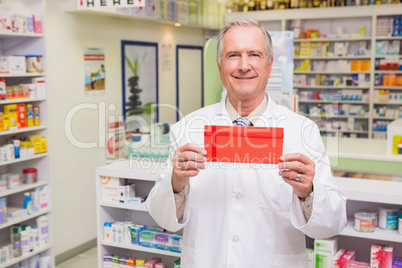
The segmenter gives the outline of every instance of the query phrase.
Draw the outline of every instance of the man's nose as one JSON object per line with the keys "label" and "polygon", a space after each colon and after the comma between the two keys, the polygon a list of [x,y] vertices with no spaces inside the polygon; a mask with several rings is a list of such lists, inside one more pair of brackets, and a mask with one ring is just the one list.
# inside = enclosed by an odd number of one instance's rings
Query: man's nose
{"label": "man's nose", "polygon": [[249,60],[247,56],[242,56],[241,58],[240,56],[239,63],[239,67],[238,65],[239,70],[243,72],[247,72],[251,68]]}

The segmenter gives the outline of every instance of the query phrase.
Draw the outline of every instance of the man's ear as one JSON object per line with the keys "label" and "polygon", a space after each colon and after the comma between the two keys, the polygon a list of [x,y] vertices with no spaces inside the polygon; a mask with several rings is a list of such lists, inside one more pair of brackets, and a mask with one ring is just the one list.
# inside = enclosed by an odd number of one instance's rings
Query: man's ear
{"label": "man's ear", "polygon": [[220,76],[220,79],[222,79],[221,72],[221,66],[218,61],[217,59],[216,62],[217,60],[217,64]]}
{"label": "man's ear", "polygon": [[268,78],[271,78],[271,75],[273,63],[273,57],[272,55],[271,63],[269,65],[269,71]]}

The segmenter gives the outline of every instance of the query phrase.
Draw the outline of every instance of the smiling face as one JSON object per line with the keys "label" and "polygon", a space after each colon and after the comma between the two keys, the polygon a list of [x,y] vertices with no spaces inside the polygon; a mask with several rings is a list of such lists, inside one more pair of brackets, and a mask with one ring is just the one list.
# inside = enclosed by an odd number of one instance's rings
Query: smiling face
{"label": "smiling face", "polygon": [[231,103],[244,102],[252,102],[254,101],[261,102],[264,96],[266,86],[272,70],[272,61],[268,63],[268,56],[265,49],[265,41],[263,33],[258,27],[252,26],[236,26],[228,30],[223,37],[223,49],[221,59],[221,65],[218,64],[221,79],[224,86],[227,90],[228,97]]}

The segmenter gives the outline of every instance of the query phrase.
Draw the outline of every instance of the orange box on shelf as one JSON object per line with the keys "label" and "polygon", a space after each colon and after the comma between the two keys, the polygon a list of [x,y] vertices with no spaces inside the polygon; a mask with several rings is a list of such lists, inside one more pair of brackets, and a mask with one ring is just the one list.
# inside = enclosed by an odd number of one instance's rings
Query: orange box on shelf
{"label": "orange box on shelf", "polygon": [[283,128],[265,127],[251,127],[229,126],[222,126],[206,125],[204,128],[204,147],[207,152],[207,162],[220,162],[243,163],[266,164],[277,164],[280,162],[279,158],[283,152]]}
{"label": "orange box on shelf", "polygon": [[361,69],[361,61],[357,60],[352,60],[351,63],[351,71],[360,71]]}
{"label": "orange box on shelf", "polygon": [[360,66],[360,70],[363,71],[370,71],[370,60],[362,60]]}
{"label": "orange box on shelf", "polygon": [[0,112],[0,131],[2,131],[6,130],[5,125],[4,119],[4,115],[3,112]]}

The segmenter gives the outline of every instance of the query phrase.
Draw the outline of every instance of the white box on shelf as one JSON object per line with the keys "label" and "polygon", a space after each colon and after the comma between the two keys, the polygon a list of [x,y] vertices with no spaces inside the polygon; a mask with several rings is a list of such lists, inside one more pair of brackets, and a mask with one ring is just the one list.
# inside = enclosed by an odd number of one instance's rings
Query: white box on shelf
{"label": "white box on shelf", "polygon": [[25,74],[26,72],[26,63],[25,56],[8,56],[6,57],[9,71],[10,74]]}
{"label": "white box on shelf", "polygon": [[399,143],[402,143],[402,118],[395,120],[388,124],[387,129],[387,154],[391,155],[394,154],[398,154],[402,155],[399,153],[398,146]]}
{"label": "white box on shelf", "polygon": [[120,195],[120,179],[117,177],[110,177],[102,176],[102,199],[103,201],[112,202],[119,202],[120,198],[119,193]]}
{"label": "white box on shelf", "polygon": [[316,263],[315,262],[315,267],[318,268],[332,268],[333,266],[334,260],[334,256],[337,251],[337,238],[335,237],[336,238],[324,239],[315,239],[314,246],[314,251]]}
{"label": "white box on shelf", "polygon": [[32,84],[36,85],[35,86],[36,99],[37,98],[45,98],[46,96],[46,81],[44,77],[35,77],[37,78],[32,78]]}

